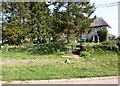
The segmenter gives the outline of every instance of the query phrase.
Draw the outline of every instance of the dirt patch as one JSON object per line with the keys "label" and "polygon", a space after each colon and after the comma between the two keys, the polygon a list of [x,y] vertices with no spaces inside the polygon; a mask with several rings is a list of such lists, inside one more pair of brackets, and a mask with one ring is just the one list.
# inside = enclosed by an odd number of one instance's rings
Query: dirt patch
{"label": "dirt patch", "polygon": [[62,58],[72,58],[74,59],[79,58],[83,58],[78,55],[72,55],[70,56],[62,56]]}

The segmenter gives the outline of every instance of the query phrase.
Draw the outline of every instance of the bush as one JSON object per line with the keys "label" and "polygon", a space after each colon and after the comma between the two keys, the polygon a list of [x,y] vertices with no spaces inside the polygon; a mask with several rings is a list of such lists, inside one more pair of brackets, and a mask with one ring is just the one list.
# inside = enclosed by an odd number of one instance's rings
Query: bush
{"label": "bush", "polygon": [[102,29],[99,31],[98,32],[100,42],[105,41],[106,41],[108,37],[108,33],[107,29]]}
{"label": "bush", "polygon": [[114,40],[112,41],[106,41],[100,42],[104,45],[116,45],[117,43],[118,42]]}
{"label": "bush", "polygon": [[91,51],[95,52],[93,51],[98,50],[100,51],[103,50],[107,50],[118,51],[120,48],[120,41],[105,41],[101,43],[85,43],[81,46],[83,47],[82,50],[84,51],[88,51],[93,52]]}
{"label": "bush", "polygon": [[23,31],[22,31],[20,26],[16,24],[19,23],[15,20],[14,20],[8,23],[7,24],[7,28],[3,29],[2,33],[2,37],[4,41],[3,40],[3,44],[16,45],[21,44],[22,39],[24,38],[23,35]]}
{"label": "bush", "polygon": [[9,47],[8,43],[7,45],[6,43],[2,48],[2,50],[4,50],[8,51]]}
{"label": "bush", "polygon": [[117,50],[118,52],[119,48],[119,45],[118,47],[119,42],[115,40],[111,41],[108,41],[102,42],[102,46],[107,49],[110,50]]}
{"label": "bush", "polygon": [[32,54],[49,54],[53,53],[58,52],[66,51],[66,45],[68,44],[59,42],[55,42],[53,43],[42,43],[38,44],[26,45],[23,46],[23,45],[16,46],[8,49],[9,51],[18,52],[30,52]]}
{"label": "bush", "polygon": [[86,51],[82,51],[81,53],[80,51],[80,56],[83,57],[89,57],[90,55],[90,53]]}
{"label": "bush", "polygon": [[85,51],[92,51],[96,49],[98,49],[98,48],[100,45],[100,43],[85,43],[81,46],[83,46],[82,50]]}

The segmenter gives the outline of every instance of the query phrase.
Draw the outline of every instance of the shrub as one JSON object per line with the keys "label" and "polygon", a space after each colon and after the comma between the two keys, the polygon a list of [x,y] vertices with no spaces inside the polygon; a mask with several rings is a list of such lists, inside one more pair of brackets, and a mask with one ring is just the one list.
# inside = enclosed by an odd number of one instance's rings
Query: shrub
{"label": "shrub", "polygon": [[83,47],[82,50],[85,51],[92,51],[96,49],[98,49],[98,48],[100,45],[100,43],[85,43],[81,46]]}
{"label": "shrub", "polygon": [[38,44],[26,45],[23,46],[23,45],[16,46],[8,49],[9,51],[18,52],[30,52],[32,54],[49,54],[53,53],[58,52],[66,51],[66,45],[68,44],[59,42],[55,42],[53,43],[42,43]]}
{"label": "shrub", "polygon": [[89,57],[90,55],[90,53],[86,51],[82,51],[81,53],[80,51],[80,56],[83,57]]}
{"label": "shrub", "polygon": [[81,46],[83,47],[82,50],[84,51],[88,51],[92,52],[93,51],[94,52],[96,50],[101,50],[99,51],[103,50],[107,50],[118,51],[120,48],[120,41],[103,41],[105,42],[97,43],[85,43]]}
{"label": "shrub", "polygon": [[115,40],[111,41],[108,41],[102,42],[102,47],[103,45],[104,49],[113,50],[118,50],[119,48],[118,43],[119,45],[119,42]]}
{"label": "shrub", "polygon": [[20,26],[16,24],[18,23],[16,22],[18,21],[14,20],[8,23],[7,24],[7,28],[3,29],[2,33],[3,31],[2,36],[3,34],[3,41],[4,39],[3,44],[16,45],[21,44],[21,40],[24,38],[23,35],[23,31],[22,31]]}
{"label": "shrub", "polygon": [[101,42],[102,44],[107,45],[116,45],[117,43],[118,42],[114,40],[112,41],[105,41]]}
{"label": "shrub", "polygon": [[108,33],[107,29],[102,29],[99,31],[98,32],[100,42],[105,41],[106,41],[108,37]]}
{"label": "shrub", "polygon": [[4,47],[3,45],[2,50],[4,50],[8,51],[9,47],[9,45],[8,44],[4,44]]}

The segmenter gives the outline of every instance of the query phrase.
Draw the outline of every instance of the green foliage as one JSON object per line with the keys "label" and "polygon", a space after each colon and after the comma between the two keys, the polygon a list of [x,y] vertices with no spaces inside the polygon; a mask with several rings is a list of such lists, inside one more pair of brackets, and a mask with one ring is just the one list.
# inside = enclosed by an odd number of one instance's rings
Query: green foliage
{"label": "green foliage", "polygon": [[104,50],[118,51],[120,49],[118,45],[120,43],[117,41],[105,41],[101,43],[86,43],[82,44],[83,50],[87,51],[94,52],[97,50],[101,51]]}
{"label": "green foliage", "polygon": [[[51,38],[52,36],[53,31],[50,26],[52,25],[50,23],[51,19],[50,14],[50,10],[48,9],[48,5],[45,4],[45,2],[36,2],[38,3],[33,3],[35,4],[31,5],[31,13],[32,19],[30,20],[33,20],[34,24],[33,22],[31,26],[30,24],[31,28],[31,34],[35,34],[32,36],[36,35],[36,36],[38,43],[42,42],[46,42],[47,40],[47,38]],[[36,38],[34,37],[33,37],[31,38]]]}
{"label": "green foliage", "polygon": [[71,52],[63,51],[58,51],[55,53],[54,54],[59,56],[64,55],[71,55],[72,53]]}
{"label": "green foliage", "polygon": [[[27,36],[28,32],[28,28],[30,27],[28,23],[29,22],[30,23],[29,19],[30,17],[29,4],[31,3],[16,2],[12,3],[14,2],[2,2],[2,10],[3,8],[2,12],[4,17],[3,18],[3,26],[2,24],[3,28],[3,32],[7,27],[7,29],[11,29],[10,28],[8,24],[12,22],[14,22],[17,24],[14,24],[14,27],[11,28],[14,29],[18,30],[18,32],[23,32],[21,36],[22,36],[23,39]],[[15,28],[19,28],[19,30],[17,29]],[[13,35],[16,33],[11,34]],[[2,39],[5,40],[7,39]],[[19,39],[21,39],[20,37]]]}
{"label": "green foliage", "polygon": [[21,28],[17,25],[17,21],[10,21],[12,22],[8,23],[6,28],[4,30],[3,28],[3,33],[2,33],[4,41],[4,43],[13,44],[11,45],[16,44],[20,44],[23,36],[22,37],[23,33],[20,29]]}
{"label": "green foliage", "polygon": [[63,51],[66,51],[66,47],[64,47],[68,44],[65,43],[56,42],[52,43],[43,43],[31,45],[23,45],[25,46],[21,45],[17,46],[7,49],[10,51],[15,52],[30,52],[32,54],[41,54],[39,55],[46,54],[50,54]]}
{"label": "green foliage", "polygon": [[83,49],[82,47],[83,52],[84,51],[91,51],[91,52],[95,50],[96,49],[98,49],[98,46],[101,44],[97,43],[86,43],[82,44]]}
{"label": "green foliage", "polygon": [[90,53],[86,51],[82,51],[81,53],[80,51],[80,56],[83,57],[89,57],[90,55]]}
{"label": "green foliage", "polygon": [[102,29],[99,31],[98,32],[100,42],[107,41],[108,37],[108,33],[107,29]]}
{"label": "green foliage", "polygon": [[[58,42],[60,38],[60,34],[61,32],[65,33],[67,37],[64,37],[68,40],[66,41],[69,42],[73,39],[70,39],[74,36],[78,38],[82,32],[86,32],[87,34],[87,31],[91,22],[92,22],[94,18],[90,18],[90,16],[94,13],[95,9],[95,6],[90,4],[90,2],[85,2],[83,3],[79,2],[73,3],[75,2],[70,2],[62,3],[64,2],[52,3],[52,2],[50,3],[56,7],[53,9],[53,13],[50,13],[49,5],[44,2],[14,2],[16,3],[8,2],[2,2],[3,12],[3,41],[9,44],[15,45],[14,44],[18,45],[22,43],[20,42],[26,40],[24,39],[28,39],[32,40],[29,42],[34,43],[35,40],[37,42],[35,43]],[[64,11],[60,11],[61,7],[63,7],[63,6],[67,9]],[[74,34],[72,35],[70,34]]]}
{"label": "green foliage", "polygon": [[[13,36],[8,40],[10,40],[9,44],[17,44],[19,43],[20,45],[20,38],[18,36],[17,32],[22,32],[24,33],[20,35],[23,36],[23,39],[27,38],[31,39],[32,44],[33,42],[33,40],[37,39],[37,43],[39,43],[44,40],[45,42],[48,38],[49,40],[52,36],[53,31],[50,26],[51,26],[50,21],[51,21],[50,12],[50,11],[47,4],[44,2],[31,2],[33,3],[29,2],[14,2],[16,3],[8,2],[4,2],[2,3],[3,7],[3,16],[5,16],[5,18],[3,18],[3,29],[6,33],[8,31],[9,33],[11,32],[11,34],[7,34],[5,33],[7,35],[5,35],[3,40],[6,41],[6,36]],[[6,28],[10,26],[7,24],[14,21],[17,21],[15,25],[13,26],[15,27]],[[19,30],[17,29],[18,27],[19,29]],[[17,39],[18,37],[19,39],[19,40]],[[18,41],[17,43],[15,42]],[[11,31],[9,31],[10,29]]]}
{"label": "green foliage", "polygon": [[9,47],[8,43],[7,45],[6,43],[3,47],[2,45],[2,50],[8,51]]}
{"label": "green foliage", "polygon": [[102,44],[107,45],[116,45],[117,43],[117,41],[115,40],[111,41],[103,41]]}
{"label": "green foliage", "polygon": [[114,50],[118,51],[119,49],[118,43],[120,42],[114,40],[112,41],[110,41],[102,42],[103,47],[109,50]]}
{"label": "green foliage", "polygon": [[[83,2],[85,3],[76,2],[76,3],[71,2],[67,2],[65,3],[61,2],[57,5],[59,6],[56,6],[56,9],[54,9],[53,17],[54,15],[53,23],[55,27],[54,29],[59,33],[60,32],[64,32],[66,35],[66,37],[68,44],[71,40],[71,36],[72,38],[74,34],[77,38],[78,38],[82,32],[86,32],[89,27],[90,24],[94,18],[89,18],[95,10],[94,5],[95,4],[91,5],[90,3]],[[63,5],[66,9],[65,11],[60,11],[60,9]],[[67,5],[64,4],[68,3],[67,4]]]}

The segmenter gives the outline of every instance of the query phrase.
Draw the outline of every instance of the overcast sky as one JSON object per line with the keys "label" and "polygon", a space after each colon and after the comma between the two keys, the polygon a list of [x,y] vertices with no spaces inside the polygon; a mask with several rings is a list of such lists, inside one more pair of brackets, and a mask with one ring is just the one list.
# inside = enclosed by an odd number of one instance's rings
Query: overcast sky
{"label": "overcast sky", "polygon": [[[96,15],[98,16],[96,17],[102,17],[111,27],[108,31],[110,32],[108,33],[114,34],[112,35],[118,36],[118,6],[113,6],[111,7],[102,7],[104,8],[101,7],[96,9],[95,13],[93,14]],[[91,3],[95,3],[95,6],[106,4],[112,3],[120,1],[120,0],[90,0]]]}

